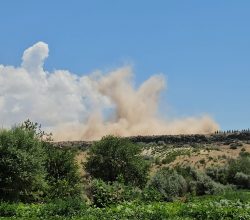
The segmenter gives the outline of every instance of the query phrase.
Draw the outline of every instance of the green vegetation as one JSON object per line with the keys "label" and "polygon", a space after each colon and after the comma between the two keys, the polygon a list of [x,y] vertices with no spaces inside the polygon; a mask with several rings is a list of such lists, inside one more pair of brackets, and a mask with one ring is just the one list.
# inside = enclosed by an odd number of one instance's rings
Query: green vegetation
{"label": "green vegetation", "polygon": [[44,140],[48,140],[48,135],[41,131],[39,126],[29,121],[27,121],[20,126],[7,130],[0,130],[0,200],[5,201],[40,202],[51,199],[58,198],[64,198],[67,196],[73,196],[80,195],[80,178],[78,172],[78,168],[75,162],[75,153],[72,151],[67,151],[53,147],[53,146]]}
{"label": "green vegetation", "polygon": [[[136,202],[125,202],[109,207],[101,208],[97,208],[85,205],[85,204],[76,200],[69,200],[65,201],[59,200],[53,203],[41,204],[32,204],[26,205],[21,203],[17,204],[2,203],[0,206],[0,219],[70,219],[79,220],[120,219],[134,219],[149,220],[157,219],[186,220],[197,219],[201,220],[212,219],[248,220],[250,216],[250,194],[246,192],[237,193],[237,199],[235,198],[235,194],[219,196],[195,198],[184,203],[182,202],[169,202],[171,203],[161,202],[144,203]],[[239,195],[244,195],[245,199],[243,200],[238,199]]]}
{"label": "green vegetation", "polygon": [[[250,192],[244,190],[250,190],[250,156],[247,150],[241,150],[238,158],[233,159],[222,155],[223,159],[227,163],[201,169],[197,169],[193,166],[180,164],[170,165],[179,155],[190,156],[191,149],[187,148],[174,151],[169,150],[162,161],[159,153],[155,160],[153,155],[143,155],[143,145],[137,145],[124,138],[110,136],[104,137],[99,141],[94,143],[88,152],[87,161],[80,168],[76,159],[79,149],[61,149],[50,144],[51,136],[46,134],[37,123],[27,121],[21,125],[8,130],[0,130],[0,219],[116,219],[237,219],[241,220],[250,219]],[[205,165],[206,161],[203,157],[196,162]]]}
{"label": "green vegetation", "polygon": [[0,195],[0,199],[6,200],[19,201],[17,200],[26,201],[33,201],[38,199],[43,196],[43,192],[47,190],[47,184],[45,180],[46,174],[45,164],[46,160],[46,153],[41,141],[38,138],[33,131],[28,130],[17,127],[10,130],[4,130],[0,131]]}
{"label": "green vegetation", "polygon": [[103,138],[98,142],[97,142],[91,147],[90,152],[89,159],[85,165],[88,172],[95,178],[99,178],[105,181],[116,181],[120,179],[127,184],[131,184],[137,186],[142,187],[146,184],[147,180],[149,167],[149,163],[143,159],[143,158],[140,154],[142,149],[137,145],[134,144],[125,138],[121,138],[112,136],[108,136]]}
{"label": "green vegetation", "polygon": [[175,160],[178,156],[185,155],[190,155],[190,150],[183,149],[179,149],[177,150],[173,150],[168,152],[164,159],[162,161],[163,164],[168,164],[174,161],[175,161]]}
{"label": "green vegetation", "polygon": [[46,180],[49,186],[48,189],[48,199],[65,199],[69,197],[81,197],[81,181],[79,173],[79,168],[75,160],[76,151],[64,150],[57,149],[48,145],[46,149],[48,153],[47,159],[45,165],[47,173]]}

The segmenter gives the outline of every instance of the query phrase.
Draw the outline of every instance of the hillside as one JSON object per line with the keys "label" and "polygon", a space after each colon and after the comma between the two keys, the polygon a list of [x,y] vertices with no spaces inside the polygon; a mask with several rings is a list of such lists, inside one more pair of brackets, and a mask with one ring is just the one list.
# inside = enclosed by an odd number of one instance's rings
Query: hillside
{"label": "hillside", "polygon": [[[161,145],[167,144],[172,145],[177,145],[179,146],[197,144],[197,143],[202,144],[208,144],[219,143],[230,144],[235,142],[242,141],[249,142],[250,140],[250,131],[242,131],[244,132],[239,132],[229,133],[223,132],[215,134],[205,135],[196,134],[192,135],[164,135],[142,136],[138,136],[128,137],[132,142],[137,143],[146,143],[144,144],[155,143]],[[86,141],[82,140],[84,141],[66,141],[54,142],[54,145],[60,147],[78,147],[82,149],[85,149],[89,147],[92,143],[91,141]]]}
{"label": "hillside", "polygon": [[[163,167],[173,167],[178,165],[185,166],[189,166],[189,165],[201,170],[213,166],[223,166],[232,158],[236,158],[241,154],[250,154],[250,134],[249,130],[244,132],[222,133],[207,135],[172,135],[150,136],[140,136],[128,137],[131,141],[140,145],[143,149],[143,153],[145,160],[152,161],[151,174]],[[81,150],[77,158],[79,163],[86,161],[87,152],[89,147],[91,147],[92,142],[82,141],[68,141],[64,142],[54,142],[55,146],[63,148],[77,148]]]}

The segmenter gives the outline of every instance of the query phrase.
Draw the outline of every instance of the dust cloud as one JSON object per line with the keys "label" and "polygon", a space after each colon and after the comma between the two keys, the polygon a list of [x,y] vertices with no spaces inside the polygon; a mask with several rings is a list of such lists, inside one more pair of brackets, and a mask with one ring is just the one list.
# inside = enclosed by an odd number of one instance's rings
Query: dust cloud
{"label": "dust cloud", "polygon": [[113,71],[104,73],[98,71],[85,75],[77,75],[65,70],[56,70],[52,72],[45,71],[43,67],[44,62],[49,53],[48,45],[43,42],[39,42],[24,51],[21,67],[8,66],[0,65],[0,119],[2,127],[9,127],[27,119],[41,123],[44,129],[53,132],[55,140],[89,140],[100,139],[102,136],[110,134],[124,136],[147,135],[178,134],[190,134],[197,133],[204,134],[213,132],[219,128],[218,124],[208,115],[196,116],[184,118],[168,118],[168,112],[159,114],[160,93],[166,88],[166,81],[163,75],[160,74],[152,76],[138,87],[134,86],[133,71],[131,67],[127,66],[119,68]]}

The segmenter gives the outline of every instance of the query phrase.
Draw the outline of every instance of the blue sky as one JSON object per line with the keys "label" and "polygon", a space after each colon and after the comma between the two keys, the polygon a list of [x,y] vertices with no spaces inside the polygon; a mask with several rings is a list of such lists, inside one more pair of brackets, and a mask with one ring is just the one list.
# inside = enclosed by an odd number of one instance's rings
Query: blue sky
{"label": "blue sky", "polygon": [[226,0],[194,1],[169,1],[165,0],[151,1],[134,0],[118,1],[112,0],[70,1],[45,1],[17,1],[9,0],[1,1],[0,18],[1,35],[0,40],[0,64],[20,66],[23,51],[36,42],[43,41],[49,45],[50,55],[45,64],[45,69],[50,71],[56,69],[67,69],[77,74],[86,74],[96,69],[109,70],[123,65],[130,64],[134,66],[136,84],[139,84],[155,73],[163,73],[167,79],[168,89],[162,94],[161,109],[163,115],[166,107],[175,115],[180,116],[198,115],[208,112],[220,125],[222,129],[242,129],[250,127],[250,104],[249,100],[250,86],[250,1],[244,0],[234,1]]}

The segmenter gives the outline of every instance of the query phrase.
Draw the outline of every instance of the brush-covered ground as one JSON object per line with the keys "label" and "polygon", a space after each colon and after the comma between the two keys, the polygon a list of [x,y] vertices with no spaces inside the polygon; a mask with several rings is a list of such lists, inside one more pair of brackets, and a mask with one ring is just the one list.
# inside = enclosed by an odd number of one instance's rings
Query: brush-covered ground
{"label": "brush-covered ground", "polygon": [[138,137],[124,138],[109,136],[95,142],[77,142],[53,143],[44,140],[44,134],[37,125],[29,121],[22,125],[8,130],[0,130],[0,219],[99,219],[201,219],[223,219],[250,220],[250,151],[249,132],[206,136],[202,135],[164,136]]}
{"label": "brush-covered ground", "polygon": [[[210,167],[220,167],[227,166],[229,161],[240,157],[244,155],[250,154],[250,140],[231,140],[222,142],[220,141],[212,143],[204,143],[172,144],[166,144],[162,141],[145,143],[141,142],[137,143],[142,149],[141,155],[143,155],[144,159],[149,161],[151,163],[150,172],[151,177],[159,170],[165,167],[173,168],[177,166],[190,166],[196,169],[203,171]],[[80,166],[87,161],[89,147],[83,148],[79,147],[79,150],[76,158]],[[83,176],[86,174],[85,170],[81,168],[81,172]]]}

